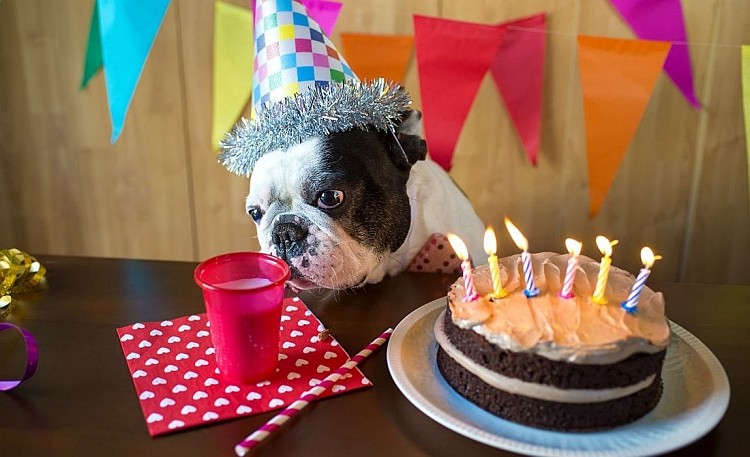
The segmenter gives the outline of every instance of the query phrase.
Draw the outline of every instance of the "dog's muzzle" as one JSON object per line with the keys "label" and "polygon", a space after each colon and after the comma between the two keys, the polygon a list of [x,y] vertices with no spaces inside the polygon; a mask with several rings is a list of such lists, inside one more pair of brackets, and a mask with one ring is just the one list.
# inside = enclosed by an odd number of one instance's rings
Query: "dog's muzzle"
{"label": "dog's muzzle", "polygon": [[293,216],[286,218],[280,218],[271,231],[271,241],[276,250],[276,255],[287,261],[295,257],[302,255],[305,251],[305,240],[308,233],[307,228],[300,223],[298,217]]}

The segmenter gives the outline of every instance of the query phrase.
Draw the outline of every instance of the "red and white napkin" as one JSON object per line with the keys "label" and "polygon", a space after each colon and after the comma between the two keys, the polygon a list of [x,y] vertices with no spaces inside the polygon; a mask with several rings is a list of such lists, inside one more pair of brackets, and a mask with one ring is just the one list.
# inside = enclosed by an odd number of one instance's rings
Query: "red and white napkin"
{"label": "red and white napkin", "polygon": [[406,271],[415,272],[436,273],[457,274],[461,274],[461,261],[455,254],[445,235],[438,233],[434,233],[418,252],[412,260]]}
{"label": "red and white napkin", "polygon": [[[298,297],[284,299],[281,321],[281,345],[277,372],[271,379],[252,385],[236,385],[224,380],[219,373],[210,336],[210,325],[204,313],[158,322],[141,322],[116,329],[141,406],[150,435],[155,436],[247,415],[251,415],[286,407],[348,360],[349,356],[332,336],[321,341],[318,335],[325,327]],[[326,397],[373,385],[358,369],[354,369],[321,396]]]}

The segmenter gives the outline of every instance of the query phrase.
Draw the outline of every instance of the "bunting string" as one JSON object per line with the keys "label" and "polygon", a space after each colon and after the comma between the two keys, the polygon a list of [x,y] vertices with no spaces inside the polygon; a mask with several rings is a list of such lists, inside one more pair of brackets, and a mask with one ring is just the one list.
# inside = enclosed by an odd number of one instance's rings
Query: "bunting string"
{"label": "bunting string", "polygon": [[[564,36],[562,37],[576,38],[582,34],[578,33],[574,33],[540,29],[513,25],[509,25],[508,29],[519,31],[549,35]],[[674,46],[675,45],[707,47],[715,47],[737,49],[741,48],[744,45],[726,44],[722,44],[699,42],[674,41],[670,40],[658,40],[669,43]]]}
{"label": "bunting string", "polygon": [[[523,149],[532,165],[536,165],[540,146],[544,67],[547,38],[577,39],[589,160],[590,215],[597,215],[650,97],[656,79],[663,71],[693,107],[702,108],[695,93],[692,63],[688,47],[741,50],[747,44],[713,43],[688,40],[681,0],[608,0],[613,12],[628,26],[634,37],[586,37],[579,32],[548,29],[544,13],[500,23],[475,23],[420,15],[397,8],[393,11],[413,16],[415,32],[411,35],[341,33],[340,38],[349,59],[359,62],[356,69],[364,79],[378,75],[401,81],[413,60],[419,78],[425,134],[432,158],[446,170],[451,168],[454,150],[482,78],[490,72],[508,112]],[[149,8],[136,8],[131,0],[94,0],[81,87],[85,88],[90,79],[103,67],[112,123],[111,142],[115,143],[122,130],[126,115],[146,59],[171,0],[154,0]],[[249,98],[250,70],[252,11],[216,1],[215,33],[214,42],[213,94],[211,144],[214,148],[225,131],[237,120]],[[602,102],[613,98],[610,81],[622,78],[649,89],[648,96],[638,99],[637,106],[612,112],[604,110],[614,105]],[[327,0],[300,0],[328,36],[332,33],[342,8],[341,2]],[[750,118],[750,65],[746,50],[742,53],[743,103],[745,117]],[[615,145],[599,120],[603,109],[614,126],[629,120],[627,132]],[[666,46],[666,59],[643,57],[648,46]],[[373,13],[376,9],[359,5],[346,5],[350,12],[362,14]],[[582,48],[590,39],[609,45]],[[640,74],[630,74],[633,67],[621,64],[630,58]],[[748,150],[748,172],[750,176],[750,140],[746,139]],[[624,98],[633,99],[619,85],[618,91]],[[750,132],[750,119],[746,119],[746,130]],[[606,61],[617,71],[608,71]]]}

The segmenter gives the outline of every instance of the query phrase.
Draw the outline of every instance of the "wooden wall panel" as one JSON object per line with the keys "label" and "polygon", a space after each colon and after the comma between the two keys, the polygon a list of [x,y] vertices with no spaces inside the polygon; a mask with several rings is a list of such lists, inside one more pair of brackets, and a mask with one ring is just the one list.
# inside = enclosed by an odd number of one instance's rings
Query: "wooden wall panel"
{"label": "wooden wall panel", "polygon": [[713,53],[714,57],[706,70],[709,74],[705,96],[706,106],[701,112],[703,142],[697,150],[693,219],[686,226],[687,235],[681,279],[685,281],[714,283],[718,282],[750,284],[750,274],[745,264],[750,253],[750,203],[748,199],[747,159],[743,116],[739,44],[750,44],[750,3],[738,0],[723,0],[715,11],[716,24]]}
{"label": "wooden wall panel", "polygon": [[[110,126],[102,75],[95,76],[87,90],[78,90],[92,4],[90,0],[58,2],[30,0],[0,2],[0,27],[3,31],[3,60],[0,71],[11,86],[3,84],[4,100],[9,103],[3,107],[3,174],[14,193],[1,212],[13,214],[16,233],[0,233],[0,246],[13,246],[39,253],[191,260],[194,256],[183,136],[181,84],[177,63],[176,24],[173,10],[169,9],[134,97],[122,136],[114,146],[109,144]],[[15,37],[4,39],[15,32]]]}
{"label": "wooden wall panel", "polygon": [[[564,237],[573,236],[585,242],[584,253],[598,258],[593,239],[598,233],[621,239],[614,262],[634,272],[639,268],[638,249],[646,242],[666,257],[654,270],[653,280],[750,284],[750,272],[739,263],[750,253],[750,218],[739,68],[739,44],[750,43],[750,6],[741,0],[683,0],[698,97],[704,102],[703,110],[692,109],[666,75],[660,76],[647,110],[598,217],[589,219],[584,125],[576,39],[576,34],[634,37],[607,0],[470,0],[459,2],[436,0],[346,0],[332,39],[338,44],[341,32],[413,34],[412,13],[483,23],[497,23],[540,12],[549,14],[540,159],[537,167],[530,166],[491,77],[485,76],[458,143],[452,176],[464,188],[484,220],[502,228],[502,216],[508,214],[526,233],[534,250],[562,250]],[[87,90],[78,91],[92,0],[53,2],[42,0],[1,0],[0,13],[0,215],[0,247],[16,246],[36,253],[193,260],[232,250],[257,249],[254,225],[243,209],[249,180],[231,175],[216,163],[210,143],[213,18],[213,1],[173,0],[145,68],[119,142],[109,145],[110,127],[102,74],[95,77]],[[422,105],[415,59],[411,61],[405,81],[418,109]],[[517,251],[500,229],[500,254]],[[231,0],[235,4],[246,7],[249,0]]]}
{"label": "wooden wall panel", "polygon": [[[489,0],[464,4],[450,3],[445,5],[444,16],[479,22],[500,22],[542,11],[548,12],[548,47],[540,160],[536,169],[529,164],[493,82],[486,76],[459,142],[452,174],[469,195],[484,220],[501,226],[503,213],[509,215],[526,233],[535,250],[562,250],[564,238],[571,236],[584,242],[584,253],[596,258],[600,256],[593,241],[598,233],[622,241],[615,251],[617,264],[634,272],[640,268],[639,249],[646,243],[666,257],[653,272],[654,281],[675,280],[678,276],[694,153],[697,146],[698,114],[684,99],[665,74],[660,77],[644,116],[599,214],[591,219],[588,214],[588,184],[582,99],[577,58],[576,34],[621,37],[634,37],[631,31],[606,1],[580,3],[547,1],[527,2],[498,2]],[[713,18],[711,2],[683,2],[691,18]],[[697,27],[689,30],[691,41],[710,42],[712,27]],[[707,48],[699,48],[693,55],[694,67],[705,67],[710,55]],[[508,236],[503,236],[500,249],[504,255],[516,250]],[[699,92],[701,80],[697,79]]]}
{"label": "wooden wall panel", "polygon": [[[4,246],[12,242],[22,246],[28,246],[25,222],[21,217],[19,204],[23,187],[21,186],[20,171],[16,166],[16,154],[12,149],[22,141],[14,127],[15,123],[27,124],[26,110],[19,110],[11,115],[10,108],[26,106],[26,91],[2,89],[23,87],[23,74],[20,70],[20,40],[16,21],[0,20],[0,79],[0,244]],[[0,17],[15,17],[15,6],[7,2],[4,6],[0,3]]]}
{"label": "wooden wall panel", "polygon": [[460,138],[455,154],[452,175],[467,193],[483,220],[494,225],[499,233],[499,255],[507,255],[518,251],[503,227],[503,215],[509,216],[527,236],[532,250],[562,250],[565,236],[575,236],[583,239],[580,232],[565,223],[566,212],[578,215],[582,208],[577,199],[580,193],[564,192],[572,176],[569,171],[581,163],[570,154],[581,150],[570,148],[566,143],[571,127],[578,129],[568,113],[576,103],[571,97],[571,83],[578,74],[573,64],[575,57],[575,36],[579,12],[579,3],[537,0],[528,2],[500,1],[485,0],[463,5],[452,2],[444,4],[444,16],[472,22],[497,23],[541,12],[548,12],[548,28],[561,34],[553,38],[548,37],[543,103],[542,137],[538,165],[534,168],[527,159],[504,104],[489,74],[485,76]]}
{"label": "wooden wall panel", "polygon": [[[187,124],[189,132],[189,143],[198,249],[198,258],[206,258],[219,253],[237,250],[258,249],[257,237],[254,224],[244,211],[244,201],[249,183],[247,179],[232,175],[217,163],[210,146],[212,60],[213,2],[181,1],[175,3],[180,19],[184,70]],[[437,0],[402,2],[391,0],[379,5],[362,2],[349,2],[345,4],[332,39],[339,45],[339,33],[343,31],[354,31],[370,33],[412,34],[411,15],[415,13],[437,15]],[[418,93],[417,76],[414,64],[407,73],[406,86],[414,93]],[[240,6],[247,6],[246,0],[236,0],[229,2]]]}
{"label": "wooden wall panel", "polygon": [[[332,40],[341,49],[340,33],[348,32],[357,33],[387,34],[400,35],[413,35],[413,15],[440,16],[440,0],[383,0],[376,2],[356,0],[345,0],[338,22],[333,34]],[[412,57],[403,82],[413,99],[413,106],[418,109],[421,105],[416,59]]]}
{"label": "wooden wall panel", "polygon": [[[197,259],[203,259],[225,252],[258,249],[255,228],[251,218],[245,213],[244,199],[248,191],[248,179],[231,174],[217,162],[216,155],[211,146],[211,139],[214,2],[200,2],[181,0],[172,4],[180,18],[181,52],[183,67],[183,76],[185,83],[185,106],[188,132],[190,165],[197,247]],[[236,0],[228,3],[248,7],[248,0]]]}

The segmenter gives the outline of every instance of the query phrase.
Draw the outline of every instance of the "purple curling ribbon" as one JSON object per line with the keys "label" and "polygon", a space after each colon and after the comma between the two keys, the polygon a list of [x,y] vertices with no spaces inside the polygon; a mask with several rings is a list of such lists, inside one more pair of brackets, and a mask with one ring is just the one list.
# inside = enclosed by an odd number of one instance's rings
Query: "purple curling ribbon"
{"label": "purple curling ribbon", "polygon": [[0,391],[7,391],[16,387],[34,375],[36,371],[38,363],[38,347],[36,341],[31,333],[27,330],[9,323],[0,322],[0,332],[13,329],[19,331],[23,336],[26,348],[27,358],[25,371],[21,379],[8,381],[4,380],[0,380]]}

